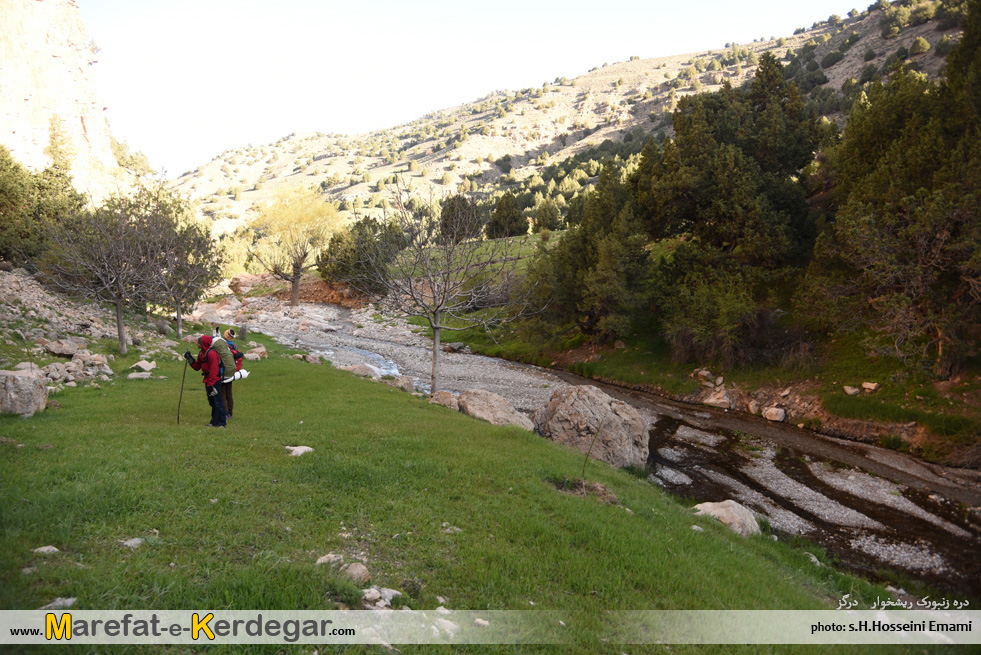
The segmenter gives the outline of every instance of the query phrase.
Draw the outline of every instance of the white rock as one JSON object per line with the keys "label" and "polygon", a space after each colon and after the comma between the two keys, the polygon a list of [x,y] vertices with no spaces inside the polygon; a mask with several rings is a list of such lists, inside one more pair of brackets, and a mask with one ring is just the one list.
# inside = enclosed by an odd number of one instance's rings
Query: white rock
{"label": "white rock", "polygon": [[364,583],[370,580],[370,574],[367,568],[362,563],[352,563],[342,568],[341,572],[357,583]]}
{"label": "white rock", "polygon": [[716,391],[702,400],[703,404],[724,409],[735,409],[735,404],[728,394],[724,387],[719,387]]}
{"label": "white rock", "polygon": [[491,624],[489,622],[483,619],[478,618],[474,620],[474,624],[477,626],[482,627],[487,627]]}
{"label": "white rock", "polygon": [[731,499],[716,503],[708,502],[694,506],[697,515],[707,515],[717,519],[734,532],[743,536],[748,536],[762,533],[752,512],[737,502]]}
{"label": "white rock", "polygon": [[768,407],[763,412],[763,417],[770,421],[781,422],[785,420],[786,416],[786,412],[783,408],[775,407]]}
{"label": "white rock", "polygon": [[494,425],[514,425],[530,431],[535,427],[530,418],[517,411],[506,399],[499,395],[485,390],[476,389],[463,392],[458,399],[459,409],[468,415],[488,422]]}
{"label": "white rock", "polygon": [[704,530],[701,526],[695,525],[691,525],[690,527],[692,531],[699,532],[704,532]]}
{"label": "white rock", "polygon": [[45,375],[36,370],[20,370],[16,371],[0,371],[0,413],[17,414],[25,418],[45,409],[47,403],[48,393]]}
{"label": "white rock", "polygon": [[449,391],[438,391],[431,395],[429,400],[430,404],[436,404],[441,405],[450,409],[453,411],[459,411],[459,407],[457,397]]}
{"label": "white rock", "polygon": [[381,594],[376,587],[370,587],[370,588],[363,590],[363,600],[368,603],[374,603],[380,599],[381,599]]}
{"label": "white rock", "polygon": [[63,598],[59,597],[43,607],[39,608],[41,610],[59,610],[71,608],[76,602],[78,598]]}
{"label": "white rock", "polygon": [[859,394],[860,390],[856,388],[847,385],[843,385],[843,389],[846,394],[850,396],[854,396]]}
{"label": "white rock", "polygon": [[296,457],[301,456],[306,453],[313,452],[314,450],[313,448],[304,446],[297,446],[293,447],[289,446],[284,447],[289,451],[288,456],[292,456]]}
{"label": "white rock", "polygon": [[146,541],[142,538],[137,537],[124,541],[119,542],[124,546],[131,549],[135,549],[141,546]]}
{"label": "white rock", "polygon": [[338,554],[330,553],[321,557],[316,561],[316,565],[327,565],[334,566],[343,562],[343,556]]}
{"label": "white rock", "polygon": [[129,368],[138,369],[144,372],[148,372],[152,370],[157,366],[156,362],[149,362],[145,360],[140,360]]}
{"label": "white rock", "polygon": [[596,387],[586,385],[565,387],[554,392],[546,406],[534,413],[535,429],[541,436],[572,447],[583,453],[621,468],[632,465],[643,465],[647,462],[649,438],[647,422],[636,409],[624,402],[614,399]]}
{"label": "white rock", "polygon": [[386,603],[391,604],[394,598],[403,595],[400,591],[392,589],[386,588],[379,588],[378,590],[381,595],[381,597]]}
{"label": "white rock", "polygon": [[60,552],[56,547],[48,545],[50,546],[46,546],[34,549],[32,552],[43,555],[52,554]]}
{"label": "white rock", "polygon": [[863,382],[862,385],[863,389],[867,392],[874,392],[880,389],[881,387],[880,383],[870,382]]}
{"label": "white rock", "polygon": [[152,375],[150,372],[135,372],[128,375],[126,379],[133,380],[146,380],[151,379]]}

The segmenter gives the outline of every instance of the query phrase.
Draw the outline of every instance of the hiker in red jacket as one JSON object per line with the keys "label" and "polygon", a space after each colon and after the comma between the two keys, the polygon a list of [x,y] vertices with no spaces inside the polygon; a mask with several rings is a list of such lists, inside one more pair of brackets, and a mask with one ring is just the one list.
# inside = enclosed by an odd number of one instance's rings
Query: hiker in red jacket
{"label": "hiker in red jacket", "polygon": [[205,335],[198,338],[198,343],[200,350],[198,357],[194,359],[188,351],[184,353],[185,358],[194,370],[201,370],[212,412],[210,427],[222,428],[226,427],[226,413],[221,394],[221,362],[219,354],[212,347],[213,340],[211,336]]}

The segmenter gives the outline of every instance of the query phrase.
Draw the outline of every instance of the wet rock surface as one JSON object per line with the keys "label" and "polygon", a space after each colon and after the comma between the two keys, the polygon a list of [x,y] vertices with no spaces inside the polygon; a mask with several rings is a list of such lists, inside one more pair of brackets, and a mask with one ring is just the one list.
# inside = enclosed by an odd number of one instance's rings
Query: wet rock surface
{"label": "wet rock surface", "polygon": [[[975,556],[981,546],[981,472],[937,466],[869,444],[841,440],[763,418],[704,406],[686,405],[641,392],[629,391],[566,374],[461,352],[441,352],[440,389],[457,394],[469,389],[483,389],[501,395],[526,415],[546,406],[554,391],[573,385],[594,385],[635,408],[649,424],[649,480],[671,492],[703,502],[738,501],[766,522],[778,536],[799,535],[818,543],[836,555],[842,564],[874,577],[891,568],[949,591],[981,594],[981,560]],[[261,330],[282,342],[324,357],[339,367],[365,364],[378,368],[384,375],[413,377],[421,390],[428,391],[432,343],[401,319],[383,316],[371,309],[349,310],[327,305],[302,304],[294,310],[271,298],[246,299],[233,310],[218,310],[221,322]]]}

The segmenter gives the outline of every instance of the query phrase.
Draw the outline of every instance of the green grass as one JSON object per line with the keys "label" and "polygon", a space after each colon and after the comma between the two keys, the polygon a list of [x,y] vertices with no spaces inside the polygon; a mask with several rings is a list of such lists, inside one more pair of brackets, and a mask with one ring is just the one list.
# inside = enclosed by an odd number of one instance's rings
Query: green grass
{"label": "green grass", "polygon": [[[413,591],[406,604],[416,609],[434,609],[441,595],[452,609],[527,609],[599,610],[676,609],[833,609],[844,592],[871,603],[883,590],[829,568],[815,568],[800,549],[762,537],[743,540],[709,519],[694,519],[686,508],[636,476],[590,460],[586,477],[604,483],[632,511],[557,492],[547,480],[579,479],[583,457],[517,428],[496,428],[393,389],[333,369],[287,359],[288,351],[260,337],[270,350],[270,359],[250,363],[251,378],[235,384],[236,416],[225,431],[205,428],[209,415],[198,373],[188,372],[180,423],[175,422],[183,364],[159,361],[158,372],[168,380],[127,381],[67,391],[58,397],[62,407],[28,419],[0,418],[0,434],[25,446],[0,445],[0,609],[36,609],[58,596],[79,598],[76,609],[334,609],[336,600],[351,598],[352,590],[315,560],[329,551],[366,559],[375,584]],[[648,648],[601,646],[590,627],[573,630],[577,652],[651,652]],[[285,445],[308,445],[316,451],[299,458],[286,457]],[[118,543],[138,535],[148,542],[133,552]],[[61,552],[52,556],[34,556],[32,548],[54,544]],[[743,652],[790,652],[794,647],[758,647]],[[276,647],[269,652],[309,652],[310,648]],[[444,533],[444,522],[462,528],[460,533]],[[20,573],[28,565],[39,568],[33,576]],[[701,652],[705,649],[675,647],[674,652]],[[694,522],[706,528],[702,535],[689,529]],[[436,652],[438,648],[416,647],[409,652]],[[232,646],[219,652],[251,650]]]}

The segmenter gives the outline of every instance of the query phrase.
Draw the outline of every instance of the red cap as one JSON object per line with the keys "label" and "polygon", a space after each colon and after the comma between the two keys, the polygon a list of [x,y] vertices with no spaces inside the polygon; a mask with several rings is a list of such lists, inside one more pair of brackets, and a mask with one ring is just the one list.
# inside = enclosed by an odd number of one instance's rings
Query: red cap
{"label": "red cap", "polygon": [[199,346],[205,349],[210,348],[212,344],[212,337],[208,335],[202,335],[198,340]]}

